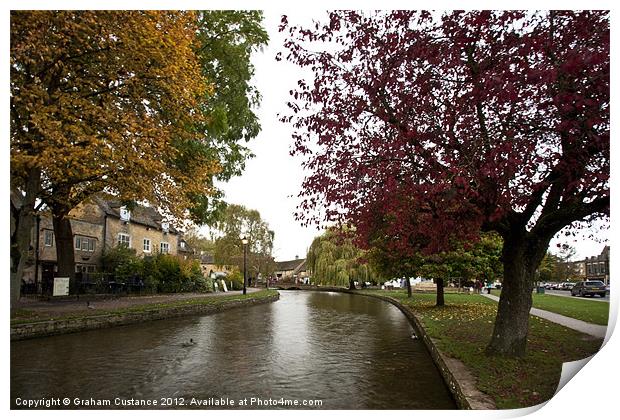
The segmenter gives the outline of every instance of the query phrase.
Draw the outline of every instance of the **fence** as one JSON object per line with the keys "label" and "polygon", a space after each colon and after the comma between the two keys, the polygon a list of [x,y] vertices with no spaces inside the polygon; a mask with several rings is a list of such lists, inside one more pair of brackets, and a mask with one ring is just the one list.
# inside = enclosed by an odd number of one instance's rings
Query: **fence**
{"label": "fence", "polygon": [[[130,275],[116,275],[112,273],[78,272],[75,276],[74,280],[70,283],[69,290],[70,295],[97,294],[142,293],[145,289],[145,285],[143,280],[140,275],[136,274]],[[40,285],[36,283],[23,283],[21,289],[21,295],[36,295],[51,296],[53,292],[53,274],[51,275],[43,275]]]}

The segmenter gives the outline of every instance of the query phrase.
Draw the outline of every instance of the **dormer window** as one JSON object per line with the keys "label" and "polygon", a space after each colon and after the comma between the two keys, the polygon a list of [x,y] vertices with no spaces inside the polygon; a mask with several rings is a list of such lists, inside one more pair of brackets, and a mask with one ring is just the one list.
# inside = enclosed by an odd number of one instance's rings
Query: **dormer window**
{"label": "dormer window", "polygon": [[167,233],[169,232],[169,223],[165,222],[162,222],[161,224],[162,232]]}
{"label": "dormer window", "polygon": [[120,217],[121,221],[128,222],[130,219],[130,214],[131,212],[124,206],[123,205],[120,209]]}

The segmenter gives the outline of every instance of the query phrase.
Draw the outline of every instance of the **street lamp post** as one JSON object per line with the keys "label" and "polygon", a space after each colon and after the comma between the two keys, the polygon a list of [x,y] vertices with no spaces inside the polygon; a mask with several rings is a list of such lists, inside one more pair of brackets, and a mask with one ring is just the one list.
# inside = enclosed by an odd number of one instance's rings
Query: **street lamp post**
{"label": "street lamp post", "polygon": [[244,277],[243,286],[243,295],[247,294],[246,293],[247,275],[247,250],[248,240],[246,236],[243,236],[241,239],[243,246],[243,279]]}

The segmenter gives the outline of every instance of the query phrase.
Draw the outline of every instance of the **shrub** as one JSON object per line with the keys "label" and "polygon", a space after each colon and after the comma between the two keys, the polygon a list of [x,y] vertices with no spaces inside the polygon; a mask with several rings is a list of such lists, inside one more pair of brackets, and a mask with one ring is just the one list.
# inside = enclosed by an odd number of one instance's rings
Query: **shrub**
{"label": "shrub", "polygon": [[136,274],[140,275],[143,270],[143,260],[136,256],[136,251],[125,246],[118,246],[104,252],[102,256],[102,263],[106,272],[114,274],[116,278],[124,280]]}
{"label": "shrub", "polygon": [[167,254],[158,254],[142,259],[136,256],[136,250],[121,246],[111,249],[103,255],[102,260],[106,271],[115,275],[117,279],[125,280],[135,276],[140,276],[144,284],[145,290],[152,293],[203,292],[213,291],[213,280],[203,278],[199,262],[195,260],[183,260],[175,256]]}
{"label": "shrub", "polygon": [[159,272],[159,267],[157,263],[156,258],[152,257],[145,257],[143,261],[143,270],[142,275],[146,291],[152,293],[156,293],[158,290],[161,276]]}
{"label": "shrub", "polygon": [[[242,290],[243,288],[243,275],[238,271],[234,271],[227,276],[225,280],[228,286],[231,287],[231,290]],[[232,288],[231,285],[231,281],[232,283]]]}
{"label": "shrub", "polygon": [[159,276],[158,291],[162,293],[174,293],[183,291],[183,281],[179,261],[176,257],[166,254],[158,254],[155,259],[157,267],[157,271]]}

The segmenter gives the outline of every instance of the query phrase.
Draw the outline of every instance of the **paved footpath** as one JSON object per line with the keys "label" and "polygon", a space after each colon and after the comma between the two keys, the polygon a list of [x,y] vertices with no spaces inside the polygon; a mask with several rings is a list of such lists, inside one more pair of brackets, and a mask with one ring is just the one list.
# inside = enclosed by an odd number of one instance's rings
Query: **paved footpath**
{"label": "paved footpath", "polygon": [[[16,308],[31,311],[38,313],[42,316],[55,316],[71,314],[81,314],[87,312],[93,313],[102,311],[118,309],[147,304],[163,304],[178,301],[220,296],[241,294],[243,291],[237,291],[221,292],[211,293],[186,293],[143,295],[115,296],[102,296],[93,299],[82,295],[79,300],[75,297],[71,297],[66,300],[51,300],[47,301],[36,298],[23,298],[16,304]],[[265,289],[248,288],[247,289],[248,293],[256,292]]]}
{"label": "paved footpath", "polygon": [[[561,315],[556,313],[535,308],[531,308],[530,314],[550,321],[580,332],[591,335],[598,338],[604,338],[607,330],[607,326],[597,325]],[[499,297],[494,295],[482,294],[484,296],[495,301],[499,301]]]}

